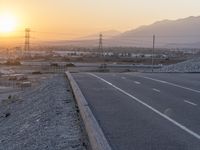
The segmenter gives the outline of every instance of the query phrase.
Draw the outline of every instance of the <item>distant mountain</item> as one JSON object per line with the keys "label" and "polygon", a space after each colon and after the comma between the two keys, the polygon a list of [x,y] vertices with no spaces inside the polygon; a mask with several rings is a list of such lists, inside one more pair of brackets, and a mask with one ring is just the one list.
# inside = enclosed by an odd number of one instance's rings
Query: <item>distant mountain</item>
{"label": "distant mountain", "polygon": [[[173,46],[195,47],[200,48],[198,43],[200,42],[200,16],[198,17],[190,17],[182,19],[174,20],[165,20],[153,23],[153,24],[145,26],[142,26],[136,29],[125,32],[118,36],[117,36],[113,39],[113,43],[121,43],[122,45],[133,46],[143,46],[141,45],[148,46],[152,46],[152,37],[155,33],[156,39],[156,45],[159,47],[169,47]],[[116,40],[119,42],[114,42]]]}
{"label": "distant mountain", "polygon": [[[105,31],[101,32],[104,37],[104,38],[108,39],[109,38],[113,38],[111,37],[117,36],[121,34],[121,32],[116,30],[107,30],[109,31]],[[83,37],[78,38],[77,40],[91,40],[98,39],[99,38],[99,34],[101,33],[98,33],[94,34]]]}
{"label": "distant mountain", "polygon": [[96,40],[90,39],[92,40],[87,39],[89,40],[62,40],[52,41],[40,42],[39,45],[58,46],[62,46],[60,47],[64,46],[68,46],[83,47],[97,47],[98,45],[98,40]]}
{"label": "distant mountain", "polygon": [[165,47],[172,48],[192,48],[196,49],[196,48],[200,49],[200,42],[197,42],[193,43],[173,43],[165,45]]}
{"label": "distant mountain", "polygon": [[[94,47],[97,47],[99,43],[99,34],[101,33],[98,33],[90,35],[83,37],[78,38],[71,40],[63,40],[51,41],[47,41],[39,44],[42,44],[54,46],[75,46],[92,47],[90,46]],[[103,36],[104,42],[108,40],[109,41],[108,39],[110,39],[121,34],[121,32],[116,30],[107,30],[109,31],[105,31],[101,32]]]}
{"label": "distant mountain", "polygon": [[[118,32],[120,31],[113,30],[102,32],[103,36],[103,45],[106,46],[121,46],[144,47],[152,47],[152,38],[154,34],[156,36],[155,45],[157,47],[172,48],[200,48],[200,16],[198,17],[192,17],[194,16],[186,18],[175,20],[165,20],[156,22],[150,25],[141,26],[141,27],[122,33]],[[91,35],[74,40],[68,41],[61,41],[51,42],[51,44],[71,45],[80,46],[98,46],[98,43],[99,33],[97,34]]]}

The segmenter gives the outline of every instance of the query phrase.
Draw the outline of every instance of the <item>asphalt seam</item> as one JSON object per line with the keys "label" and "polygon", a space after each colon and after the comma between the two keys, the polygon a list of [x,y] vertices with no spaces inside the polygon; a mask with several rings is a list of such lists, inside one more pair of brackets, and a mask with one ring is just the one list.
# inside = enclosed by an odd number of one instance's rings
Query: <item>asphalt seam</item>
{"label": "asphalt seam", "polygon": [[70,73],[71,72],[66,72],[66,75],[70,83],[74,96],[79,108],[81,116],[85,126],[86,131],[88,135],[89,140],[92,150],[112,150],[112,149],[103,132],[100,126],[94,116],[90,108],[89,107],[87,102],[80,89],[78,85]]}

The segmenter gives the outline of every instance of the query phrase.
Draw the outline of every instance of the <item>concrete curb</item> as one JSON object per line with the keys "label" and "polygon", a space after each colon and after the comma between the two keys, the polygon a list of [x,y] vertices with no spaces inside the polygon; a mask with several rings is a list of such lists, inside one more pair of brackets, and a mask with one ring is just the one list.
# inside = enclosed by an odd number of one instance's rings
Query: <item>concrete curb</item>
{"label": "concrete curb", "polygon": [[76,82],[69,72],[66,72],[66,75],[69,80],[71,88],[72,88],[74,96],[78,105],[80,112],[82,118],[86,129],[86,131],[88,135],[89,140],[92,150],[112,150],[111,147],[108,142],[101,128],[98,123],[89,107],[87,102],[81,91]]}

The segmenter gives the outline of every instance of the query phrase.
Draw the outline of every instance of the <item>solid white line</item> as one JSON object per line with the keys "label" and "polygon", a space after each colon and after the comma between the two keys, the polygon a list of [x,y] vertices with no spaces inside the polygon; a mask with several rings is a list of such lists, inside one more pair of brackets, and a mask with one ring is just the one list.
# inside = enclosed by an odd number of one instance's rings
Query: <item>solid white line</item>
{"label": "solid white line", "polygon": [[142,84],[140,82],[136,81],[133,82],[136,84]]}
{"label": "solid white line", "polygon": [[184,102],[194,106],[196,106],[198,105],[190,101],[186,100],[184,100]]}
{"label": "solid white line", "polygon": [[153,88],[153,90],[160,93],[160,90]]}
{"label": "solid white line", "polygon": [[90,73],[89,74],[97,78],[113,87],[124,94],[130,97],[139,103],[143,105],[159,115],[175,125],[183,130],[193,136],[199,140],[200,140],[200,135],[189,129],[183,125],[179,123],[171,118],[162,113],[156,109],[142,101],[134,96],[125,91],[109,82],[102,78],[94,74]]}
{"label": "solid white line", "polygon": [[[198,90],[197,90],[183,86],[173,83],[165,81],[152,78],[144,76],[142,76],[143,78],[151,80],[162,83],[170,85],[184,89],[198,93],[200,93],[200,91]],[[141,77],[141,76],[140,75],[140,77]]]}

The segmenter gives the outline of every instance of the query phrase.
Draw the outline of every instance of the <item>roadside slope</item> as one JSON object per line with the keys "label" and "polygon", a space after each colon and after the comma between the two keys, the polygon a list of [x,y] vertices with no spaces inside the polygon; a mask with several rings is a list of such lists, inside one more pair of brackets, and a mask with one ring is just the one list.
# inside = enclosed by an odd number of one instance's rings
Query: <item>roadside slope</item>
{"label": "roadside slope", "polygon": [[197,58],[196,58],[182,62],[180,63],[167,66],[166,66],[159,70],[157,71],[166,72],[200,72],[200,57],[199,57]]}
{"label": "roadside slope", "polygon": [[34,89],[27,90],[11,100],[4,100],[0,105],[0,150],[23,150],[27,149],[32,150],[38,149],[47,150],[58,150],[62,149],[79,150],[84,150],[87,142],[81,126],[81,122],[78,115],[76,111],[75,103],[72,95],[67,81],[63,75],[57,75],[52,78],[43,82],[40,86]]}

